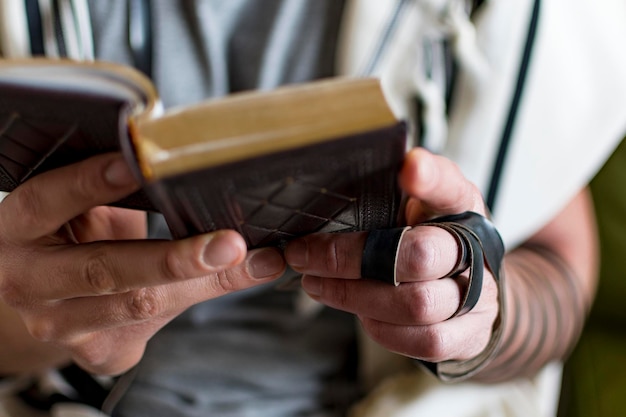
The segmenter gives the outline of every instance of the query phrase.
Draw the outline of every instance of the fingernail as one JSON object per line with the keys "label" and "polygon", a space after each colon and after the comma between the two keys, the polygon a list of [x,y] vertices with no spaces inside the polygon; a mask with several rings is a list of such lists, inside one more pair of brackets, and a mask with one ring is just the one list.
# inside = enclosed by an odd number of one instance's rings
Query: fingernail
{"label": "fingernail", "polygon": [[137,183],[130,169],[125,161],[122,157],[117,157],[106,167],[105,174],[105,179],[109,184],[117,187],[121,187],[128,186],[132,184]]}
{"label": "fingernail", "polygon": [[249,273],[253,278],[262,279],[282,273],[285,267],[285,261],[280,253],[274,249],[266,248],[268,249],[260,249],[252,253],[252,254],[247,261],[247,269]]}
{"label": "fingernail", "polygon": [[319,296],[321,293],[321,285],[322,283],[321,278],[317,277],[309,276],[303,276],[302,281],[301,279],[301,284],[303,288],[309,295],[314,296]]}
{"label": "fingernail", "polygon": [[203,258],[205,263],[212,268],[220,268],[232,266],[241,257],[241,247],[229,237],[229,235],[217,232],[211,236],[204,249],[204,254]]}
{"label": "fingernail", "polygon": [[307,260],[308,253],[306,241],[302,239],[290,242],[285,249],[285,259],[289,265],[295,268],[299,268],[306,267],[308,263],[308,258]]}

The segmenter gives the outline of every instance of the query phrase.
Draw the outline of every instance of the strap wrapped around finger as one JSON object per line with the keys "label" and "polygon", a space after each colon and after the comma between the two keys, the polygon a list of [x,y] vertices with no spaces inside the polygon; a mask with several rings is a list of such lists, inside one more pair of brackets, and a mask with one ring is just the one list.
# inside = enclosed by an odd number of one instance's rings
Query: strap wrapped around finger
{"label": "strap wrapped around finger", "polygon": [[468,378],[478,372],[487,365],[495,353],[501,339],[504,317],[504,291],[502,265],[505,252],[504,245],[501,238],[494,225],[482,215],[472,212],[467,212],[459,214],[440,217],[423,224],[440,227],[450,232],[458,239],[467,245],[465,249],[470,270],[469,275],[468,287],[459,308],[453,317],[466,313],[472,309],[479,300],[482,287],[484,269],[483,264],[492,274],[498,286],[499,308],[499,314],[494,323],[490,340],[486,348],[478,355],[470,360],[462,361],[446,361],[439,363],[434,363],[423,361],[418,361],[442,380],[447,381],[456,381]]}
{"label": "strap wrapped around finger", "polygon": [[[466,361],[448,361],[437,363],[418,361],[434,373],[441,379],[447,381],[465,379],[476,373],[486,365],[495,352],[501,338],[504,309],[504,289],[502,271],[502,262],[505,252],[502,240],[494,225],[482,215],[474,212],[466,212],[459,214],[440,217],[421,224],[442,228],[454,236],[459,246],[458,262],[448,276],[455,276],[469,269],[466,290],[458,308],[450,319],[468,313],[479,301],[483,284],[483,278],[485,266],[495,278],[499,291],[499,314],[494,323],[491,338],[486,349],[476,357]],[[404,234],[410,227],[373,231],[369,233],[365,244],[361,266],[361,276],[389,283],[397,286],[396,265],[401,242]]]}
{"label": "strap wrapped around finger", "polygon": [[400,283],[397,281],[396,268],[400,245],[405,232],[412,228],[408,227],[374,230],[369,232],[363,252],[361,266],[361,278],[367,278],[389,283],[396,286]]}
{"label": "strap wrapped around finger", "polygon": [[499,234],[493,225],[485,217],[473,212],[466,212],[461,214],[440,217],[421,225],[440,227],[453,235],[459,244],[459,252],[457,266],[449,276],[454,276],[469,268],[469,276],[466,291],[458,308],[451,318],[467,313],[475,306],[480,297],[483,282],[484,264],[490,270],[496,279],[499,279],[501,263],[504,255],[504,247]]}

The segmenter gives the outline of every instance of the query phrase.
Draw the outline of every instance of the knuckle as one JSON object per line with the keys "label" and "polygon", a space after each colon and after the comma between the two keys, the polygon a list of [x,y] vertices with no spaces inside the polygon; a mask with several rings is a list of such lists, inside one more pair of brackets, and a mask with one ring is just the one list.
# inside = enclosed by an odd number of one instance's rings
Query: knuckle
{"label": "knuckle", "polygon": [[188,258],[181,256],[178,252],[174,250],[169,250],[165,255],[162,260],[160,269],[162,273],[165,278],[172,281],[176,281],[185,279],[189,277],[188,268]]}
{"label": "knuckle", "polygon": [[105,251],[97,250],[92,253],[83,266],[82,271],[83,281],[97,294],[109,294],[116,291],[117,284],[112,271],[113,269]]}
{"label": "knuckle", "polygon": [[30,321],[26,324],[28,330],[30,334],[35,340],[46,343],[58,341],[62,338],[61,328],[54,320],[40,317],[38,319]]}
{"label": "knuckle", "polygon": [[330,299],[334,300],[335,306],[340,307],[348,307],[351,303],[351,292],[348,288],[348,283],[343,280],[328,280],[322,279],[321,288],[321,294],[324,299]]}
{"label": "knuckle", "polygon": [[[19,213],[20,224],[28,225],[35,229],[42,228],[46,228],[46,225],[42,223],[49,217],[44,214],[48,207],[41,201],[41,194],[36,187],[31,184],[30,186],[24,186],[18,188],[6,197],[13,200],[13,205]],[[9,225],[3,223],[5,227],[19,227],[19,225],[15,223],[16,216],[11,216],[12,221]]]}
{"label": "knuckle", "polygon": [[21,309],[27,307],[32,304],[33,301],[32,296],[28,296],[31,292],[26,289],[25,284],[22,280],[17,280],[4,276],[0,278],[0,299],[7,305],[15,309]]}
{"label": "knuckle", "polygon": [[127,311],[131,320],[138,321],[146,321],[158,317],[161,313],[161,296],[156,288],[143,288],[141,289],[132,291],[128,293],[129,295],[127,306]]}
{"label": "knuckle", "polygon": [[340,258],[340,251],[337,244],[336,240],[330,240],[326,250],[326,254],[325,258],[326,264],[326,268],[332,273],[339,274],[344,267]]}
{"label": "knuckle", "polygon": [[12,307],[14,307],[20,304],[22,299],[22,294],[19,286],[15,284],[12,280],[6,279],[0,279],[0,299],[6,304]]}
{"label": "knuckle", "polygon": [[444,333],[436,326],[427,326],[424,330],[423,339],[425,340],[423,354],[424,355],[423,359],[435,362],[446,359],[447,349],[446,339]]}
{"label": "knuckle", "polygon": [[[68,349],[72,352],[74,360],[83,368],[92,374],[101,375],[108,375],[115,376],[120,375],[139,363],[145,349],[145,341],[138,341],[132,344],[130,351],[128,345],[121,348],[114,342],[112,338],[99,333],[89,334],[87,340],[76,343]],[[133,349],[133,347],[138,347],[138,349]]]}
{"label": "knuckle", "polygon": [[419,324],[427,322],[429,317],[433,311],[436,311],[437,307],[437,298],[435,295],[433,290],[427,285],[411,285],[408,294],[409,297],[407,303],[407,314],[410,320],[414,323]]}
{"label": "knuckle", "polygon": [[72,353],[73,358],[87,369],[92,371],[97,370],[99,374],[106,374],[105,370],[110,359],[111,348],[108,344],[101,340],[98,340],[99,343],[81,341],[68,346],[68,348]]}
{"label": "knuckle", "polygon": [[75,175],[72,186],[69,189],[72,198],[78,201],[91,201],[99,194],[95,191],[99,188],[97,182],[102,180],[100,175]]}
{"label": "knuckle", "polygon": [[408,236],[407,242],[409,255],[405,260],[406,265],[405,267],[407,271],[417,276],[423,276],[429,271],[434,270],[441,257],[440,249],[435,244],[435,242],[424,233],[413,233]]}
{"label": "knuckle", "polygon": [[230,293],[235,291],[241,289],[242,286],[240,282],[237,278],[236,274],[233,274],[231,270],[222,270],[214,273],[215,279],[212,281],[220,292],[225,293]]}
{"label": "knuckle", "polygon": [[360,320],[362,326],[372,340],[384,346],[387,341],[389,340],[389,336],[381,322],[377,321],[363,317]]}

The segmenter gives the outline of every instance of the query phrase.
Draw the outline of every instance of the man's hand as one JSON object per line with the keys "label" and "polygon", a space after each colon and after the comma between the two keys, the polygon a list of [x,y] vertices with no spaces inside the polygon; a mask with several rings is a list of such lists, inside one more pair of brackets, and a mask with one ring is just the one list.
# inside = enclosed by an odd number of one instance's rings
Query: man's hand
{"label": "man's hand", "polygon": [[268,282],[280,276],[286,267],[280,252],[273,249],[263,249],[247,252],[243,238],[233,231],[220,231],[177,241],[146,240],[145,213],[106,206],[137,190],[138,186],[121,156],[117,154],[107,154],[39,175],[16,189],[0,205],[0,299],[18,313],[32,337],[68,351],[75,361],[91,372],[105,374],[118,374],[134,366],[143,354],[146,343],[155,332],[191,305],[235,291]]}
{"label": "man's hand", "polygon": [[[431,362],[470,359],[482,351],[490,339],[493,324],[499,309],[497,284],[486,269],[482,291],[478,304],[467,314],[451,318],[459,307],[467,285],[467,273],[454,277],[448,276],[457,264],[460,255],[457,241],[450,233],[438,227],[417,225],[405,233],[400,246],[396,272],[400,285],[396,286],[361,278],[361,259],[367,233],[311,235],[292,242],[285,250],[286,261],[296,270],[305,274],[301,284],[313,298],[332,307],[351,312],[358,316],[366,332],[381,345],[392,351]],[[485,207],[479,190],[463,176],[458,168],[448,160],[431,154],[421,149],[415,149],[408,154],[400,176],[401,187],[409,197],[405,215],[410,226],[437,216],[471,211],[485,215]]]}

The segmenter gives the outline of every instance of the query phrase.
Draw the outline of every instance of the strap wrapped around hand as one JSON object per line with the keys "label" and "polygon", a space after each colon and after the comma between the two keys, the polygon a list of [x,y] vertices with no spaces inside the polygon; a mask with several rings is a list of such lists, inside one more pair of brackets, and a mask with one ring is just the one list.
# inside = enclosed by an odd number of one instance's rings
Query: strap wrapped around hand
{"label": "strap wrapped around hand", "polygon": [[[483,284],[484,266],[492,273],[498,286],[499,306],[499,314],[494,323],[491,338],[487,346],[477,357],[464,361],[449,361],[434,363],[418,360],[423,365],[437,375],[441,380],[448,381],[465,379],[481,370],[495,353],[500,342],[504,317],[504,290],[502,268],[502,262],[505,252],[502,240],[494,225],[482,215],[474,212],[465,212],[460,214],[450,215],[436,218],[420,225],[439,227],[451,233],[457,240],[460,252],[457,264],[448,276],[455,276],[469,269],[467,289],[457,310],[450,319],[469,312],[479,300]],[[399,248],[404,234],[411,227],[402,227],[393,229],[374,230],[369,233],[364,248],[361,266],[361,277],[398,285],[396,277],[396,265]]]}
{"label": "strap wrapped around hand", "polygon": [[442,228],[453,234],[465,249],[460,252],[466,256],[461,264],[470,266],[468,288],[459,308],[453,317],[463,314],[471,310],[478,301],[482,287],[484,267],[483,263],[493,275],[498,286],[499,300],[499,314],[494,323],[491,338],[486,348],[477,357],[464,361],[446,361],[439,363],[432,363],[419,360],[419,362],[444,381],[456,381],[468,378],[478,372],[488,364],[489,360],[493,357],[500,342],[504,320],[504,291],[502,267],[502,262],[505,252],[504,245],[501,238],[494,225],[482,215],[472,212],[467,212],[459,214],[440,217],[423,224]]}

